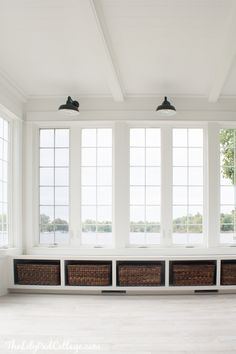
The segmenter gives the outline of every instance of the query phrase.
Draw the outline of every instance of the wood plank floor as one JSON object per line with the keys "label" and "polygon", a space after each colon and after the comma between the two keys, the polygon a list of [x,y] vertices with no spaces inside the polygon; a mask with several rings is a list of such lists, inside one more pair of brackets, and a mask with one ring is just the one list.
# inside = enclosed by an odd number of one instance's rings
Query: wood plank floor
{"label": "wood plank floor", "polygon": [[55,353],[59,354],[84,353],[88,354],[95,353],[120,353],[155,354],[170,353],[174,354],[187,353],[195,354],[212,353],[236,354],[236,295],[199,295],[119,296],[28,294],[10,294],[0,298],[0,354],[12,353],[31,354],[35,353],[40,354]]}

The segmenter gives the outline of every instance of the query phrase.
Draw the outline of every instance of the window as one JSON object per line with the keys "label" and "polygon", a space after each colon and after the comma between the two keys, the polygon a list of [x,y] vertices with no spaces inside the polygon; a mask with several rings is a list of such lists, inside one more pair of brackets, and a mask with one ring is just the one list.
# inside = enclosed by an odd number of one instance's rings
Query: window
{"label": "window", "polygon": [[130,244],[137,245],[160,244],[160,184],[160,129],[156,128],[132,128],[130,131],[130,239]]}
{"label": "window", "polygon": [[81,202],[82,224],[82,237],[81,241],[83,245],[104,246],[108,246],[112,244],[112,129],[108,128],[100,128],[98,129],[82,129],[81,163]]}
{"label": "window", "polygon": [[236,228],[236,215],[235,211],[236,203],[236,187],[235,183],[236,179],[235,177],[236,169],[236,156],[235,152],[236,146],[236,129],[220,129],[220,159],[221,163],[220,170],[220,243],[235,243],[236,241],[235,226]]}
{"label": "window", "polygon": [[173,244],[199,244],[203,243],[203,129],[173,129],[173,214]]}
{"label": "window", "polygon": [[40,206],[40,244],[61,244],[69,242],[69,129],[40,129],[40,166],[39,170]]}
{"label": "window", "polygon": [[8,143],[9,145],[8,129],[9,123],[1,117],[0,119],[0,247],[8,245],[9,242],[8,237]]}

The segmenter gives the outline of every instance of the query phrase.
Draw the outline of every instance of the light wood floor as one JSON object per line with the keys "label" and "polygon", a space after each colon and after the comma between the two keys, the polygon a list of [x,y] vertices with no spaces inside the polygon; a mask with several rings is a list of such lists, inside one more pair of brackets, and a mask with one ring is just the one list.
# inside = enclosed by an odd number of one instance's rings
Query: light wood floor
{"label": "light wood floor", "polygon": [[139,354],[162,353],[178,354],[183,353],[225,353],[236,354],[236,295],[201,295],[137,296],[53,295],[37,294],[12,294],[0,298],[0,353],[40,354],[55,353],[59,354],[84,353],[88,354],[111,353],[135,353]]}

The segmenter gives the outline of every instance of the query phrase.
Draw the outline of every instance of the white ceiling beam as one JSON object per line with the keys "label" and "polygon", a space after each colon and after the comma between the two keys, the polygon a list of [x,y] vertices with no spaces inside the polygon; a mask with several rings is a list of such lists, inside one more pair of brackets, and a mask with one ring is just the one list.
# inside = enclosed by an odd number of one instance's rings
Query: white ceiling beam
{"label": "white ceiling beam", "polygon": [[115,65],[113,58],[108,31],[106,27],[101,8],[99,3],[95,0],[85,0],[85,3],[88,4],[88,10],[94,21],[95,27],[95,31],[97,38],[97,40],[100,45],[102,57],[104,65],[104,73],[106,77],[108,85],[110,89],[112,95],[115,101],[124,101],[124,95],[122,90],[122,86],[119,78],[118,71]]}
{"label": "white ceiling beam", "polygon": [[220,51],[218,56],[216,62],[214,69],[214,78],[212,86],[210,90],[208,98],[209,102],[217,102],[220,96],[235,60],[236,52],[236,3],[234,0],[230,15],[227,22],[227,26],[223,35],[222,36],[222,44],[223,45],[219,46]]}

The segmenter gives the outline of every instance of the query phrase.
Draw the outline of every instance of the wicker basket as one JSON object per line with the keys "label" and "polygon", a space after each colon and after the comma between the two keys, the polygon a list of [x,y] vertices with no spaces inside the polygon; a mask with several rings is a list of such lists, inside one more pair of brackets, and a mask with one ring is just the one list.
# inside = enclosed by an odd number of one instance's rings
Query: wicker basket
{"label": "wicker basket", "polygon": [[16,267],[16,272],[17,284],[24,285],[60,285],[60,267],[58,263],[58,265],[52,264],[35,264],[26,263],[22,264],[17,264]]}
{"label": "wicker basket", "polygon": [[236,285],[236,263],[222,263],[221,272],[221,284],[224,285]]}
{"label": "wicker basket", "polygon": [[161,284],[161,265],[153,264],[120,264],[118,267],[118,272],[119,286],[160,286]]}
{"label": "wicker basket", "polygon": [[111,264],[77,264],[73,265],[67,265],[68,279],[68,285],[75,286],[107,286],[111,285]]}
{"label": "wicker basket", "polygon": [[173,267],[173,285],[176,286],[201,286],[214,285],[215,273],[215,265],[213,264],[174,264]]}

